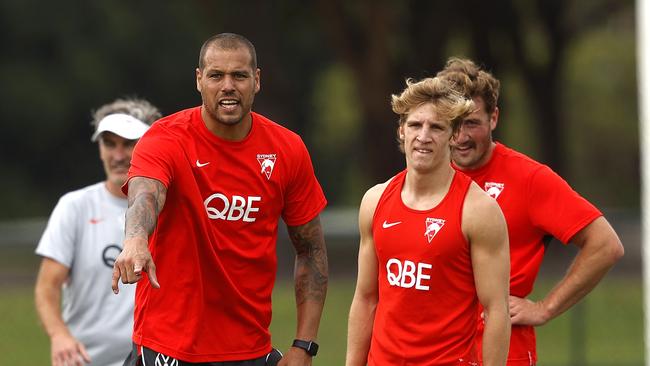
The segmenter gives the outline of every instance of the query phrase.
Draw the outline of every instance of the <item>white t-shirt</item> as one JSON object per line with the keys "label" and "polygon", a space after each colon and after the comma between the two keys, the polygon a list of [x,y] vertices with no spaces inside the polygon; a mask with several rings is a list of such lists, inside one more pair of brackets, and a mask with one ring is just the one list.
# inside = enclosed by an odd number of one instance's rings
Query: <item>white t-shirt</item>
{"label": "white t-shirt", "polygon": [[127,200],[116,197],[107,191],[104,181],[63,195],[54,209],[36,250],[36,254],[55,260],[70,269],[69,278],[63,286],[62,307],[62,316],[74,337],[84,344],[92,360],[92,365],[121,365],[131,349],[132,342],[134,295],[136,286],[120,284],[120,291],[117,296],[112,292],[111,285],[113,263],[121,250],[124,237],[125,212],[127,208]]}

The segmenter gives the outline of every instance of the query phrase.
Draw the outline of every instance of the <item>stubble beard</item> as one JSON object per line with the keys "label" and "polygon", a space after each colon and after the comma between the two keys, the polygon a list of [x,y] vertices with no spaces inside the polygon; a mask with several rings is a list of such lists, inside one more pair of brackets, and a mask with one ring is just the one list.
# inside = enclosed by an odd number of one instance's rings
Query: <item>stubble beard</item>
{"label": "stubble beard", "polygon": [[452,150],[451,155],[452,160],[456,165],[462,169],[476,169],[478,164],[483,158],[484,154],[479,154],[478,146],[474,145],[470,148],[469,154],[462,155]]}

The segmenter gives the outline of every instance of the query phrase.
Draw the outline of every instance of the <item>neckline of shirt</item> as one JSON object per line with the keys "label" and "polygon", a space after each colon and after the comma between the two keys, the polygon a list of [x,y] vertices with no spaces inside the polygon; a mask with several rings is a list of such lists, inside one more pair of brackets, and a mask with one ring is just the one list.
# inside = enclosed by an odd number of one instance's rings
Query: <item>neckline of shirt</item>
{"label": "neckline of shirt", "polygon": [[196,115],[192,119],[194,126],[197,128],[198,132],[210,141],[215,144],[222,145],[227,145],[235,147],[245,145],[249,141],[250,141],[256,132],[257,128],[258,121],[258,117],[256,113],[252,111],[250,112],[251,116],[251,128],[246,137],[241,140],[237,141],[233,141],[224,139],[216,135],[209,130],[205,124],[201,115],[201,106],[194,108],[196,109],[192,112]]}

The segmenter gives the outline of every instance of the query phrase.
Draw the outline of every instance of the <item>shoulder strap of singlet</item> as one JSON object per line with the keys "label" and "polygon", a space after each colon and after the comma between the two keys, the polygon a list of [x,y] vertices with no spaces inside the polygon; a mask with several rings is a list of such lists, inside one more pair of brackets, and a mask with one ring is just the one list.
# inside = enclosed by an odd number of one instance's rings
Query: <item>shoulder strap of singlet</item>
{"label": "shoulder strap of singlet", "polygon": [[373,215],[373,224],[377,213],[387,200],[396,190],[400,190],[403,184],[406,175],[406,171],[405,169],[391,178],[382,194],[379,199]]}

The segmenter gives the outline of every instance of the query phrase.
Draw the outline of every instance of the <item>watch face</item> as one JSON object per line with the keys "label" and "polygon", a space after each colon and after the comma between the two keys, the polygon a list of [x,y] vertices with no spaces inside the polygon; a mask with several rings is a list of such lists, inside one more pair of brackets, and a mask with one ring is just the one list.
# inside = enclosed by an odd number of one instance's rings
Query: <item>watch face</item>
{"label": "watch face", "polygon": [[310,355],[314,356],[317,354],[319,347],[315,342],[310,342],[310,347],[309,351],[308,351]]}

